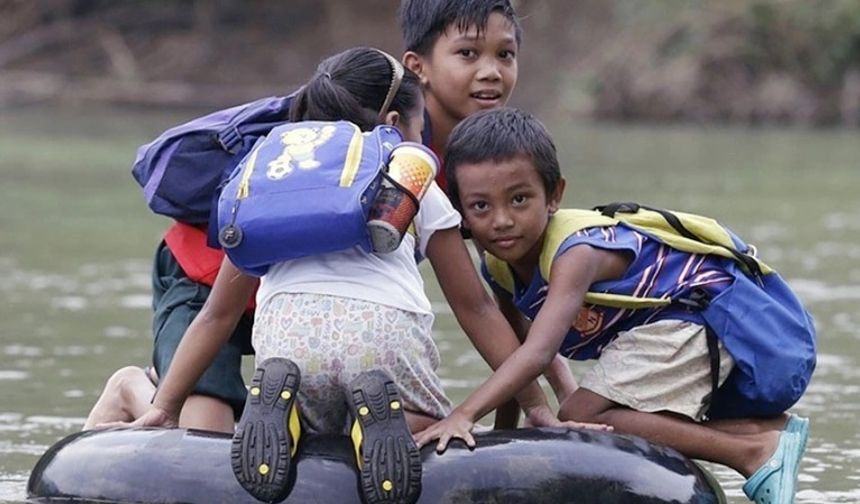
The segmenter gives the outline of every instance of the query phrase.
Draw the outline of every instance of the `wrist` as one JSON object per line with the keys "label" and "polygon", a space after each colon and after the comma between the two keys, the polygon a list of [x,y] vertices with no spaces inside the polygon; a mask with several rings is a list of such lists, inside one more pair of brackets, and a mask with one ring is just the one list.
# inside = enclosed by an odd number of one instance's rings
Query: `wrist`
{"label": "wrist", "polygon": [[164,413],[169,417],[174,418],[178,418],[180,412],[183,404],[183,401],[169,399],[156,392],[151,401],[152,407],[162,411]]}
{"label": "wrist", "polygon": [[526,389],[516,396],[516,399],[519,404],[521,409],[525,412],[535,409],[546,408],[550,408],[545,394],[536,381],[530,384]]}
{"label": "wrist", "polygon": [[452,410],[451,415],[457,415],[463,418],[468,421],[473,423],[477,422],[478,418],[475,410],[471,408],[468,404],[464,403]]}

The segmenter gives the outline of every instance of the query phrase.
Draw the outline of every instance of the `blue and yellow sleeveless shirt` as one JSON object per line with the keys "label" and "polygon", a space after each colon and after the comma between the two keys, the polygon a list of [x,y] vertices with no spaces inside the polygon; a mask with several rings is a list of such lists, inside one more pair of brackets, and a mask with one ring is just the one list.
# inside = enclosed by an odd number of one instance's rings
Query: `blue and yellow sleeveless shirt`
{"label": "blue and yellow sleeveless shirt", "polygon": [[[690,297],[695,290],[703,290],[714,297],[732,282],[735,275],[742,274],[737,268],[726,268],[734,260],[709,254],[687,252],[675,249],[646,233],[620,222],[607,223],[595,227],[561,226],[574,227],[573,231],[556,240],[557,246],[550,240],[545,240],[545,253],[556,247],[552,260],[578,245],[586,244],[596,248],[629,254],[632,260],[623,278],[595,283],[591,287],[585,303],[559,350],[567,358],[582,360],[598,358],[603,348],[622,331],[660,320],[670,319],[685,320],[700,324],[705,324],[700,311],[672,301]],[[499,295],[508,297],[522,314],[532,321],[536,317],[544,302],[548,291],[548,268],[537,267],[531,283],[523,286],[507,265],[492,257],[497,262],[489,266],[486,257],[482,264],[483,277]],[[651,299],[656,302],[637,309],[625,306],[629,301],[614,303],[602,300],[598,303],[589,302],[589,297],[596,294],[622,298]],[[511,274],[504,283],[498,279],[500,262]],[[746,246],[734,234],[730,236],[741,248]]]}

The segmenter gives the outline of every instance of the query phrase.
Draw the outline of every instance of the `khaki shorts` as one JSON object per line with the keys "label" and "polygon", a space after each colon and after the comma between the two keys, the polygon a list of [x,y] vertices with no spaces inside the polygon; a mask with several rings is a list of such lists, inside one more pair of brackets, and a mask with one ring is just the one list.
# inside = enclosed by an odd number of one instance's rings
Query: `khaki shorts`
{"label": "khaki shorts", "polygon": [[295,362],[301,370],[301,382],[298,394],[298,401],[304,428],[310,432],[325,433],[347,433],[350,423],[346,398],[350,382],[361,372],[372,369],[383,369],[393,378],[403,399],[405,409],[439,419],[448,415],[452,406],[444,391],[436,371],[440,360],[438,350],[432,338],[433,315],[410,312],[372,302],[336,296],[305,293],[282,293],[274,296],[257,309],[253,335],[257,364],[270,357],[285,357]]}
{"label": "khaki shorts", "polygon": [[[616,339],[606,346],[592,369],[587,372],[581,381],[581,386],[603,397],[638,411],[649,412],[668,411],[681,414],[697,421],[701,421],[709,406],[712,382],[705,327],[691,322],[676,320],[662,320],[619,333]],[[720,342],[720,365],[719,384],[723,383],[735,364]]]}

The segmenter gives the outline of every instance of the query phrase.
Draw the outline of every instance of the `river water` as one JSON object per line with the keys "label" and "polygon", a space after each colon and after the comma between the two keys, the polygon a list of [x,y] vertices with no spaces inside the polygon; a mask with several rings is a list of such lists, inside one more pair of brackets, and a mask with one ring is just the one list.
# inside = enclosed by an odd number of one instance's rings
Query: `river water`
{"label": "river water", "polygon": [[[0,502],[23,502],[28,475],[41,453],[62,437],[78,430],[111,371],[123,365],[148,363],[150,348],[150,302],[149,279],[151,255],[169,221],[149,213],[128,171],[137,146],[189,114],[79,109],[59,110],[0,110],[0,367]],[[618,199],[712,215],[758,246],[762,256],[783,274],[812,312],[818,326],[820,355],[813,383],[794,411],[812,418],[811,440],[800,472],[797,503],[860,503],[860,435],[856,424],[860,411],[860,316],[856,308],[860,299],[860,170],[860,143],[854,131],[553,124],[567,183],[566,205],[584,208]],[[427,269],[428,288],[437,310],[436,336],[444,360],[440,371],[450,396],[458,402],[487,375],[487,369],[455,323]],[[742,479],[731,471],[710,465],[733,503],[749,502],[741,495]],[[586,368],[577,362],[576,373]]]}

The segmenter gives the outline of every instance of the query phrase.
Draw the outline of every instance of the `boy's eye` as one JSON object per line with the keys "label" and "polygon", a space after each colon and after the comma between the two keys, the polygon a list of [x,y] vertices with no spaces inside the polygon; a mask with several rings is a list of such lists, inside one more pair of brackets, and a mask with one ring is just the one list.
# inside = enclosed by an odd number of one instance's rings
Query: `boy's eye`
{"label": "boy's eye", "polygon": [[516,195],[512,197],[512,203],[515,205],[520,206],[526,203],[528,199],[529,198],[525,195],[522,194]]}
{"label": "boy's eye", "polygon": [[469,58],[473,57],[477,54],[475,50],[470,48],[463,48],[458,50],[458,54],[459,54],[464,57]]}
{"label": "boy's eye", "polygon": [[501,50],[498,56],[504,59],[515,59],[516,55],[514,51],[510,50]]}
{"label": "boy's eye", "polygon": [[474,201],[476,202],[472,202],[469,206],[473,211],[478,212],[482,212],[487,210],[488,209],[488,205],[486,201]]}

